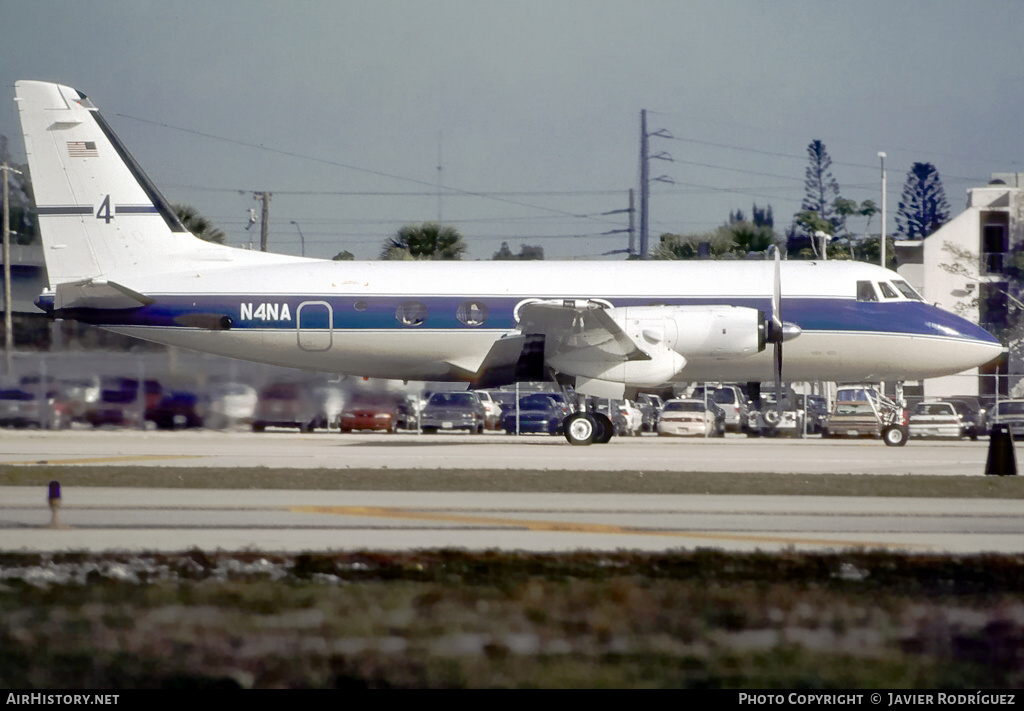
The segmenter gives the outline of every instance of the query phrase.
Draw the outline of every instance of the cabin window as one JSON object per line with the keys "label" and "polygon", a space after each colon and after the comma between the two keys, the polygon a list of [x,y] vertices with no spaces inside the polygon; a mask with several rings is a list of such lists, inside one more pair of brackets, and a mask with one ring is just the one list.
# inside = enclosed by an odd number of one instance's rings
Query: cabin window
{"label": "cabin window", "polygon": [[460,322],[468,326],[480,326],[486,321],[489,315],[489,311],[486,305],[478,301],[469,301],[460,305],[457,310],[457,317]]}
{"label": "cabin window", "polygon": [[870,281],[857,281],[857,301],[879,301],[873,285]]}
{"label": "cabin window", "polygon": [[365,311],[368,306],[367,302],[362,300],[354,302],[353,308],[357,311]]}
{"label": "cabin window", "polygon": [[893,285],[903,294],[905,298],[919,301],[923,301],[923,298],[905,281],[898,280],[893,281]]}
{"label": "cabin window", "polygon": [[428,313],[426,305],[417,301],[405,301],[396,310],[396,318],[402,325],[414,327],[422,325],[426,320]]}
{"label": "cabin window", "polygon": [[898,296],[895,290],[886,282],[879,282],[878,285],[884,298],[889,299],[897,299]]}

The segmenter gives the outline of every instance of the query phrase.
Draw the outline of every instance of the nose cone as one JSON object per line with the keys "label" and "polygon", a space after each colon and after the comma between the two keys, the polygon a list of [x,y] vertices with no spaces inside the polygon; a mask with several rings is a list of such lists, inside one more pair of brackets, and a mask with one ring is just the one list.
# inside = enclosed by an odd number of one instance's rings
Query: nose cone
{"label": "nose cone", "polygon": [[1004,349],[1001,343],[983,328],[959,316],[932,306],[932,310],[925,322],[930,335],[940,337],[945,343],[943,350],[951,368],[957,368],[956,372],[984,365],[999,357]]}

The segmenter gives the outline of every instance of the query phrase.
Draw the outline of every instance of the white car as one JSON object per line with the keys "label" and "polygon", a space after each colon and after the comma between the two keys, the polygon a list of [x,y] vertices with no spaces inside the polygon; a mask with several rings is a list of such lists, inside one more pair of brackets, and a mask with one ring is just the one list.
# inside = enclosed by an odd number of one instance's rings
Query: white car
{"label": "white car", "polygon": [[490,430],[499,429],[502,415],[502,409],[499,403],[494,400],[490,392],[481,390],[482,391],[475,391],[485,411],[485,427]]}
{"label": "white car", "polygon": [[666,402],[662,410],[657,430],[659,435],[664,436],[670,435],[685,436],[712,436],[715,432],[715,415],[705,407],[703,400],[687,399],[674,399]]}
{"label": "white car", "polygon": [[246,384],[235,382],[217,383],[210,387],[207,392],[209,404],[207,413],[204,419],[205,426],[218,429],[225,429],[239,425],[248,425],[252,423],[258,399],[257,391],[252,387]]}

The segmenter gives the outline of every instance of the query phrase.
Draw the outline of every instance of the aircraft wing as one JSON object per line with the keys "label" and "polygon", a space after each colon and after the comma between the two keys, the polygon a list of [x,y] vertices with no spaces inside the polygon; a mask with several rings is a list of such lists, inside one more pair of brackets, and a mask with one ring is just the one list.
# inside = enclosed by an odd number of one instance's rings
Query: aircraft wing
{"label": "aircraft wing", "polygon": [[651,355],[612,318],[604,304],[590,300],[539,301],[522,305],[519,311],[521,331],[525,334],[539,334],[545,337],[547,352],[567,353],[586,350],[592,358],[596,356],[614,362],[651,360]]}

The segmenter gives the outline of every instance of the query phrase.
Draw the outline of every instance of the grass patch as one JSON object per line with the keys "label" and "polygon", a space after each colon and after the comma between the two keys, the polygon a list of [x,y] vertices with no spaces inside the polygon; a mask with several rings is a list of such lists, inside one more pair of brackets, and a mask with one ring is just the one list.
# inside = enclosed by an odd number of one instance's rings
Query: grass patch
{"label": "grass patch", "polygon": [[570,687],[591,688],[946,688],[1017,687],[1024,683],[1024,606],[1018,595],[1024,575],[1024,556],[908,556],[882,552],[746,554],[715,552],[538,554],[442,550],[400,554],[358,553],[282,556],[193,551],[171,554],[0,554],[0,685],[9,688],[220,688],[227,687],[402,688]]}
{"label": "grass patch", "polygon": [[242,489],[459,491],[761,495],[867,496],[950,498],[1024,498],[1024,477],[964,476],[815,474],[663,472],[626,471],[494,470],[473,471],[414,469],[297,469],[194,467],[106,466],[92,465],[59,466],[43,465],[0,465],[0,486],[46,486],[50,480],[59,480],[63,486],[85,486]]}

